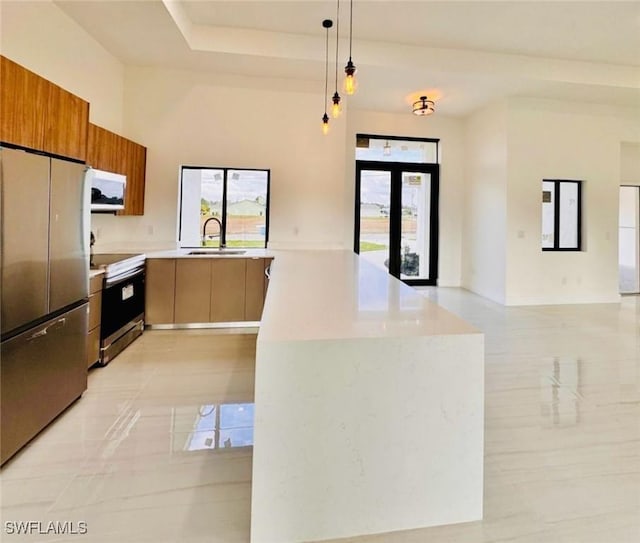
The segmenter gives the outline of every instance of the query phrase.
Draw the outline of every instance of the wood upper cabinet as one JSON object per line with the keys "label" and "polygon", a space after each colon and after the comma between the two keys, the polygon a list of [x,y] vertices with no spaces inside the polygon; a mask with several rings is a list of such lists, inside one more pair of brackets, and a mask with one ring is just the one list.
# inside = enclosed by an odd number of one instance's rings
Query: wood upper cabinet
{"label": "wood upper cabinet", "polygon": [[45,118],[44,147],[45,151],[56,155],[73,158],[84,162],[86,159],[89,110],[89,103],[58,86],[50,84],[49,89],[47,107],[47,114]]}
{"label": "wood upper cabinet", "polygon": [[145,176],[146,166],[146,148],[143,146],[89,122],[87,154],[87,163],[94,168],[120,174],[127,175],[127,183],[125,195],[125,209],[117,214],[124,215],[144,215]]}
{"label": "wood upper cabinet", "polygon": [[7,58],[0,56],[0,141],[43,151],[44,143],[45,116],[47,107],[48,81],[25,69]]}
{"label": "wood upper cabinet", "polygon": [[10,60],[0,56],[0,141],[85,162],[86,156],[89,103]]}
{"label": "wood upper cabinet", "polygon": [[114,133],[89,122],[88,129],[87,158],[87,164],[97,169],[117,173],[126,173],[118,167],[117,159],[118,155],[118,136]]}
{"label": "wood upper cabinet", "polygon": [[125,201],[125,210],[120,214],[133,215],[144,215],[144,209],[145,182],[146,166],[146,155],[147,151],[145,147],[130,141],[128,153],[129,161],[129,168],[127,174],[127,183]]}

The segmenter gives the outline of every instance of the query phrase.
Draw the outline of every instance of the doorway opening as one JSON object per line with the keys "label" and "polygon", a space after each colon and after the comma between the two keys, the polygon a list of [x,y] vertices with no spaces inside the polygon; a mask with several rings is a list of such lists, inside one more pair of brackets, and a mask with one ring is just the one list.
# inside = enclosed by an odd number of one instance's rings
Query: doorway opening
{"label": "doorway opening", "polygon": [[437,285],[439,225],[438,209],[439,191],[439,166],[436,162],[438,154],[438,140],[376,136],[358,135],[356,158],[355,221],[354,230],[354,251],[362,257],[410,285]]}
{"label": "doorway opening", "polygon": [[619,289],[622,294],[640,294],[640,186],[620,186],[619,212]]}

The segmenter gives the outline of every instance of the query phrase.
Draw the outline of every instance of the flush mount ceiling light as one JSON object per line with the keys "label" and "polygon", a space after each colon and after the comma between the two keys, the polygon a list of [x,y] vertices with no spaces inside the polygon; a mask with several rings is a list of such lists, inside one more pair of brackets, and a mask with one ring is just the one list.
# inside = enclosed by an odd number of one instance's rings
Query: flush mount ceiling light
{"label": "flush mount ceiling light", "polygon": [[413,103],[413,112],[415,115],[422,116],[430,115],[435,112],[434,106],[434,102],[426,97],[428,96],[421,96],[419,100]]}
{"label": "flush mount ceiling light", "polygon": [[323,28],[325,28],[326,32],[325,60],[325,82],[324,105],[325,111],[322,120],[322,129],[323,135],[327,135],[329,131],[329,118],[326,111],[327,102],[328,82],[328,40],[329,28],[333,27],[333,22],[329,19],[325,19],[322,23]]}
{"label": "flush mount ceiling light", "polygon": [[352,61],[352,30],[353,8],[353,0],[350,0],[350,20],[349,43],[349,58],[345,70],[344,90],[347,95],[353,95],[357,88],[357,82],[355,76],[357,70]]}

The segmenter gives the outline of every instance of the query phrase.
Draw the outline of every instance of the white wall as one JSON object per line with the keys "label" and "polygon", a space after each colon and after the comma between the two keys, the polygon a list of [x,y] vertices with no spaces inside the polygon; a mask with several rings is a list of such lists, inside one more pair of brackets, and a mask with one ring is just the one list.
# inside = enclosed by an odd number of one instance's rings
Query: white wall
{"label": "white wall", "polygon": [[[561,303],[618,302],[618,187],[620,182],[621,142],[640,141],[640,110],[611,108],[604,106],[522,98],[509,101],[508,148],[508,203],[506,305]],[[541,182],[543,178],[583,180],[583,250],[579,252],[541,252]]]}
{"label": "white wall", "polygon": [[470,290],[499,303],[505,303],[506,252],[507,182],[507,111],[504,102],[488,106],[469,117],[466,122],[466,152],[464,157],[466,185],[464,204],[464,237],[463,244],[462,285]]}
{"label": "white wall", "polygon": [[147,249],[176,247],[177,201],[180,165],[264,168],[271,170],[271,189],[269,246],[273,248],[341,248],[347,226],[345,207],[344,123],[333,123],[331,134],[325,137],[321,134],[322,98],[323,87],[316,92],[294,92],[289,82],[217,75],[212,73],[132,67],[126,69],[125,129],[132,139],[143,143],[147,148],[147,165],[145,215],[141,217],[94,217],[94,230],[98,235],[96,250],[115,248]]}
{"label": "white wall", "polygon": [[99,43],[49,0],[39,1],[4,1],[0,2],[0,52],[8,58],[43,77],[90,102],[90,121],[118,133],[122,133],[124,67],[116,58],[105,50]]}
{"label": "white wall", "polygon": [[621,142],[620,151],[620,184],[629,185],[640,185],[640,143]]}
{"label": "white wall", "polygon": [[440,216],[440,229],[438,284],[442,286],[459,286],[461,282],[461,256],[464,180],[464,139],[463,122],[457,118],[434,115],[427,117],[417,117],[408,109],[406,114],[398,114],[352,110],[348,111],[346,149],[346,174],[345,181],[347,185],[346,195],[347,223],[351,226],[347,230],[347,237],[344,241],[346,247],[353,247],[354,202],[355,192],[355,134],[360,133],[381,135],[429,138],[439,138],[441,156],[440,179],[440,200],[439,204]]}

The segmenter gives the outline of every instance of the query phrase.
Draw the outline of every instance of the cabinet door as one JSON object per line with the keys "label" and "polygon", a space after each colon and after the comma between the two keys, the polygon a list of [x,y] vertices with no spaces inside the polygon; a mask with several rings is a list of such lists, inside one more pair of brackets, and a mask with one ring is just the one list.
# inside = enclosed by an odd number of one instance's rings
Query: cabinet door
{"label": "cabinet door", "polygon": [[119,169],[117,156],[118,150],[118,136],[114,133],[96,125],[89,123],[88,133],[87,154],[87,164],[94,168],[115,173],[126,173],[117,170]]}
{"label": "cabinet door", "polygon": [[47,107],[47,89],[49,82],[30,71],[4,57],[0,57],[0,141],[38,150],[43,150],[45,126],[45,114]]}
{"label": "cabinet door", "polygon": [[48,99],[45,119],[44,150],[49,153],[65,157],[73,158],[85,162],[87,154],[87,146],[89,103],[58,86],[48,82]]}
{"label": "cabinet door", "polygon": [[146,168],[146,147],[126,139],[127,143],[127,183],[125,199],[125,209],[118,213],[122,215],[144,215],[145,176]]}
{"label": "cabinet door", "polygon": [[175,318],[175,323],[200,323],[209,322],[211,289],[211,259],[203,258],[201,259],[177,259],[176,264]]}
{"label": "cabinet door", "polygon": [[245,320],[245,303],[246,265],[247,259],[241,258],[220,258],[212,260],[211,289],[211,313],[210,318],[211,322],[237,322]]}
{"label": "cabinet door", "polygon": [[264,302],[264,288],[265,276],[264,259],[260,258],[246,259],[246,276],[245,299],[245,320],[250,321],[260,321]]}
{"label": "cabinet door", "polygon": [[176,259],[147,259],[146,264],[146,293],[145,320],[146,324],[167,324],[174,323],[174,311],[176,279]]}

